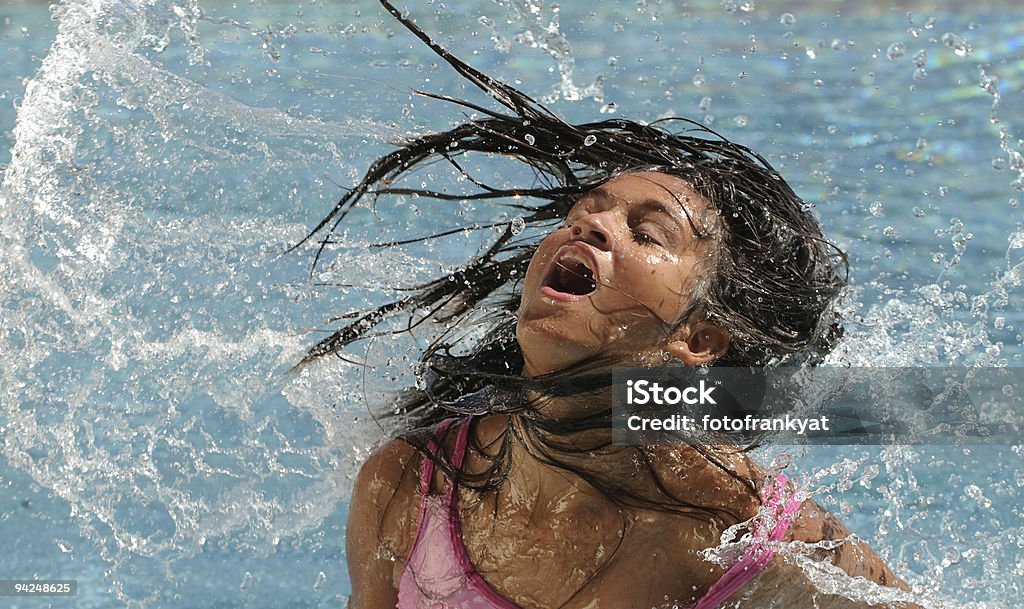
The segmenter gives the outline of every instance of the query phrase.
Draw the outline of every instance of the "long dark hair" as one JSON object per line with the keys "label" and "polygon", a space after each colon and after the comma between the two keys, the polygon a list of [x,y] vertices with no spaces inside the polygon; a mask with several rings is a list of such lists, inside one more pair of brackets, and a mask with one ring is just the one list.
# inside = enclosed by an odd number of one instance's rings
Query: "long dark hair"
{"label": "long dark hair", "polygon": [[[402,436],[440,465],[460,483],[484,491],[499,487],[508,473],[508,442],[528,444],[539,459],[581,476],[614,501],[736,519],[728,510],[696,506],[667,492],[660,502],[632,495],[617,482],[594,475],[569,454],[595,450],[564,439],[576,433],[610,425],[608,409],[571,421],[548,419],[533,409],[525,394],[554,396],[607,394],[608,374],[597,373],[605,362],[587,362],[538,378],[521,377],[522,355],[515,338],[516,284],[522,278],[540,239],[522,227],[548,227],[560,222],[578,197],[624,171],[652,170],[678,176],[713,204],[721,229],[710,275],[690,310],[721,326],[731,337],[728,350],[715,365],[764,366],[783,362],[815,364],[833,348],[843,333],[834,305],[846,282],[846,255],[825,237],[810,209],[761,155],[687,119],[665,119],[647,125],[622,118],[570,125],[524,93],[469,66],[442,47],[385,0],[380,2],[396,19],[462,75],[505,108],[500,112],[457,98],[421,93],[477,113],[477,117],[446,131],[415,137],[375,161],[364,176],[302,241],[320,239],[314,266],[348,213],[361,202],[392,196],[415,196],[441,204],[468,200],[501,202],[515,209],[522,219],[520,227],[510,223],[482,254],[469,259],[456,271],[415,287],[397,300],[344,318],[349,321],[311,348],[300,365],[326,355],[341,353],[349,344],[377,333],[385,323],[401,317],[407,330],[429,319],[449,327],[421,355],[416,384],[400,394],[393,412],[409,417],[412,430]],[[453,470],[445,458],[426,450],[429,425],[457,414],[506,413],[514,420],[488,470],[473,477]],[[532,183],[523,187],[491,186],[470,171],[464,159],[476,153],[516,161],[532,168]],[[415,170],[438,161],[447,163],[477,190],[461,194],[404,186],[402,179]],[[704,447],[693,446],[735,478],[754,489]],[[485,324],[487,331],[464,335],[467,324]],[[401,245],[427,236],[379,245]],[[650,459],[650,453],[640,448],[640,460]]]}

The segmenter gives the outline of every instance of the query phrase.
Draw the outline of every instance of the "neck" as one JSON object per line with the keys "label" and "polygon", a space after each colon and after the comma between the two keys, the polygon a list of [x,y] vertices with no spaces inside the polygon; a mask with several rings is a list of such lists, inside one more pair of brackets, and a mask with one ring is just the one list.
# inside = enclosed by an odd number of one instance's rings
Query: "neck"
{"label": "neck", "polygon": [[553,433],[538,426],[537,421],[525,415],[514,415],[509,418],[507,433],[514,434],[508,437],[511,469],[503,491],[510,496],[531,496],[536,499],[564,497],[568,494],[584,493],[605,499],[599,490],[591,484],[591,480],[625,480],[620,474],[626,468],[636,473],[636,447],[611,444],[611,431],[607,426],[568,433]]}

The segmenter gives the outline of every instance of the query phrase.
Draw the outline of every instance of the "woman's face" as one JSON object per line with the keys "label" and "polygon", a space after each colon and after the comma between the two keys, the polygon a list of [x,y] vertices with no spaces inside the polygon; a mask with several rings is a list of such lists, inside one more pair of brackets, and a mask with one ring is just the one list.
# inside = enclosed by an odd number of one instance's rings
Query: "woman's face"
{"label": "woman's face", "polygon": [[709,202],[678,177],[656,172],[638,172],[620,175],[584,195],[572,208],[564,225],[543,239],[527,270],[518,317],[517,335],[525,360],[524,375],[534,376],[561,369],[597,355],[610,355],[618,361],[648,361],[677,336],[667,333],[680,322],[690,303],[716,239],[698,239],[694,229],[705,235],[715,233],[715,214]]}

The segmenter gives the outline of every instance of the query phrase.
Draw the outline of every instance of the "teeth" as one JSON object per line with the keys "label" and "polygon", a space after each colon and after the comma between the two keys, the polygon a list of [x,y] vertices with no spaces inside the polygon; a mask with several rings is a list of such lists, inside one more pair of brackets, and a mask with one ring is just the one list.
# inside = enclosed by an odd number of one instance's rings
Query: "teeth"
{"label": "teeth", "polygon": [[583,265],[589,270],[593,272],[589,265],[589,260],[582,256],[574,252],[567,252],[560,257],[559,262],[564,262],[568,260],[579,263]]}

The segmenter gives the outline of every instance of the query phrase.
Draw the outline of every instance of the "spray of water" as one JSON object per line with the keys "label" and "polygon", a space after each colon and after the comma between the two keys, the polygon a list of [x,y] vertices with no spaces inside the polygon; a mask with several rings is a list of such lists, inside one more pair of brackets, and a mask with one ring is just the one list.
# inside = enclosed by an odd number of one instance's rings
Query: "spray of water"
{"label": "spray of water", "polygon": [[[434,116],[407,89],[445,87],[441,69],[424,70],[411,42],[384,48],[381,20],[346,6],[342,15],[260,6],[204,8],[196,2],[70,1],[56,6],[54,40],[24,90],[0,196],[0,476],[27,488],[26,507],[0,511],[0,519],[25,526],[45,522],[49,546],[91,568],[97,606],[191,606],[217,595],[231,603],[289,600],[293,586],[321,606],[336,605],[346,593],[340,545],[345,502],[356,467],[391,429],[378,427],[365,405],[383,403],[388,390],[409,383],[419,337],[380,337],[370,342],[356,365],[331,360],[289,374],[323,321],[444,270],[480,240],[467,232],[441,244],[380,253],[367,246],[430,226],[505,225],[520,219],[466,206],[438,220],[412,196],[388,212],[366,208],[353,212],[346,239],[330,246],[335,256],[309,280],[308,257],[283,254],[387,142],[433,124]],[[547,53],[557,84],[549,100],[593,115],[628,105],[650,118],[685,113],[735,129],[788,175],[807,176],[798,188],[853,252],[855,280],[847,301],[848,335],[830,363],[856,366],[1019,365],[1024,234],[1017,202],[1024,172],[1015,116],[1018,44],[947,17],[945,22],[911,16],[902,34],[877,42],[867,34],[827,36],[800,27],[819,18],[790,7],[780,16],[750,2],[682,9],[661,5],[616,6],[615,23],[593,22],[616,34],[601,68],[611,75],[588,86],[576,85],[577,58],[562,27],[571,6],[501,0],[508,24],[482,17],[494,4],[483,2],[466,28],[485,27],[498,54],[534,47]],[[912,598],[929,606],[1008,607],[1020,603],[1024,529],[1017,506],[1024,482],[1019,446],[792,450],[800,487],[869,541],[916,587]],[[848,578],[809,558],[815,548],[781,543],[777,552],[827,592],[878,602],[908,597]],[[955,139],[982,132],[967,148],[995,149],[980,170]],[[709,561],[736,555],[747,541],[736,538],[709,552]],[[897,111],[902,103],[940,113],[918,124]],[[858,83],[830,97],[830,86],[856,67]],[[651,24],[626,48],[630,22],[623,14]],[[770,104],[753,91],[783,79]],[[800,117],[761,113],[774,106],[801,108]],[[404,89],[386,82],[397,73],[411,85]],[[781,449],[775,446],[757,455],[769,463]],[[865,110],[841,106],[858,96]],[[423,176],[424,183],[444,181],[438,172]],[[652,61],[658,53],[687,62]],[[752,63],[771,53],[774,63]]]}

